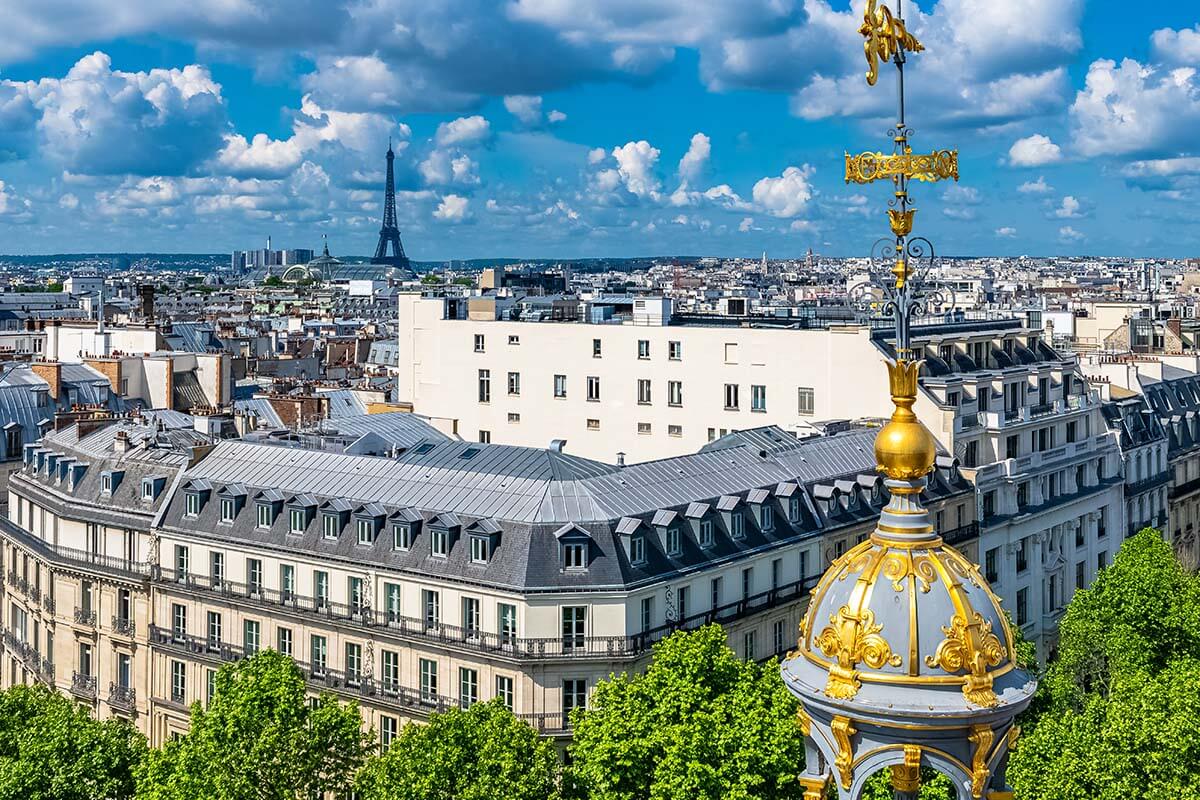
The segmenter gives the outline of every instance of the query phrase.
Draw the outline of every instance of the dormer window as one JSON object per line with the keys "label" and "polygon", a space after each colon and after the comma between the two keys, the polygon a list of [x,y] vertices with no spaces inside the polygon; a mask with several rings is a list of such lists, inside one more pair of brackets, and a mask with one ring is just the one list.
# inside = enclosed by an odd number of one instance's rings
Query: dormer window
{"label": "dormer window", "polygon": [[256,523],[258,528],[263,529],[268,529],[272,526],[274,519],[274,510],[272,504],[268,503],[259,503],[257,506],[257,516]]}
{"label": "dormer window", "polygon": [[769,505],[765,504],[761,506],[761,529],[764,531],[771,531],[774,527],[773,508]]}
{"label": "dormer window", "polygon": [[111,474],[106,473],[101,476],[101,492],[106,496],[111,496],[113,487]]}
{"label": "dormer window", "polygon": [[644,564],[646,560],[645,537],[641,535],[637,535],[632,537],[630,541],[630,559],[632,564]]}
{"label": "dormer window", "polygon": [[682,550],[680,533],[678,528],[671,527],[666,532],[667,553],[671,556],[677,556],[681,554]]}
{"label": "dormer window", "polygon": [[586,559],[587,546],[585,542],[570,542],[563,545],[564,569],[584,569],[587,565],[587,557]]}
{"label": "dormer window", "polygon": [[490,558],[490,541],[489,537],[481,536],[470,536],[471,561],[474,563],[487,564]]}
{"label": "dormer window", "polygon": [[795,496],[789,497],[788,510],[788,514],[790,522],[795,523],[799,522],[801,518],[801,506],[799,497]]}
{"label": "dormer window", "polygon": [[329,540],[336,540],[339,536],[341,525],[341,521],[338,514],[330,513],[322,514],[322,526],[323,538]]}
{"label": "dormer window", "polygon": [[363,545],[369,545],[373,542],[375,533],[375,522],[371,519],[358,519],[356,524],[357,538],[358,544]]}
{"label": "dormer window", "polygon": [[856,492],[850,492],[847,497],[847,505],[848,509],[853,510],[857,508],[858,504],[858,497]]}
{"label": "dormer window", "polygon": [[293,534],[302,534],[306,528],[306,512],[300,508],[292,508],[289,514],[289,532]]}
{"label": "dormer window", "polygon": [[410,549],[412,545],[412,527],[407,523],[397,523],[392,525],[393,550],[406,551]]}
{"label": "dormer window", "polygon": [[431,550],[431,555],[435,557],[443,558],[447,557],[449,548],[449,533],[446,529],[438,528],[430,528]]}
{"label": "dormer window", "polygon": [[736,540],[740,540],[744,538],[744,518],[741,514],[735,513],[730,516],[730,537]]}
{"label": "dormer window", "polygon": [[236,513],[235,501],[231,498],[222,498],[220,504],[220,522],[223,524],[232,524]]}
{"label": "dormer window", "polygon": [[198,516],[201,507],[200,496],[198,492],[187,492],[185,495],[185,516],[194,517]]}
{"label": "dormer window", "polygon": [[700,522],[698,539],[701,547],[706,548],[711,547],[714,542],[712,520],[705,519]]}
{"label": "dormer window", "polygon": [[142,481],[141,488],[141,499],[148,502],[155,498],[154,483],[152,479],[147,478]]}

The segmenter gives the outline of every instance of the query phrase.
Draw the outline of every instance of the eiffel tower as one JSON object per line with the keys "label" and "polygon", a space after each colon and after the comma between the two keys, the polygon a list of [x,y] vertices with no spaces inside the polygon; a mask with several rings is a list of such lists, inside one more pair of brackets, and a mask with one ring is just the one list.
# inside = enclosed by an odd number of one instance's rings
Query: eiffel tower
{"label": "eiffel tower", "polygon": [[[371,260],[371,264],[385,264],[408,270],[410,263],[402,245],[396,217],[394,178],[394,154],[390,140],[386,156],[387,162],[384,216],[379,240],[375,254]],[[391,245],[392,255],[387,255],[389,243]]]}

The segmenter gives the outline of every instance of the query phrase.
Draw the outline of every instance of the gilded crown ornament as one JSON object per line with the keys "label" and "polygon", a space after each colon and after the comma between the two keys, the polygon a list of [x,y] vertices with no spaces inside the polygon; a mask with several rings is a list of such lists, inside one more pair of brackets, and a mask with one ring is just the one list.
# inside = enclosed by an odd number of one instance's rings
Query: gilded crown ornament
{"label": "gilded crown ornament", "polygon": [[918,800],[922,767],[932,767],[953,779],[961,799],[996,800],[1012,797],[1003,777],[1008,754],[1016,739],[1014,717],[1030,703],[1037,682],[1015,664],[1013,635],[997,598],[976,566],[943,540],[922,500],[936,465],[940,482],[967,487],[954,466],[938,460],[938,442],[913,410],[919,398],[922,361],[909,336],[914,319],[955,305],[925,278],[938,260],[928,239],[912,236],[916,211],[909,194],[910,184],[959,179],[956,150],[913,153],[905,117],[903,69],[908,57],[925,49],[904,23],[901,0],[894,0],[894,10],[878,0],[868,0],[861,25],[869,85],[877,83],[881,63],[896,66],[899,116],[891,131],[892,153],[866,151],[845,157],[846,183],[893,182],[887,217],[891,235],[876,242],[870,262],[871,280],[850,289],[850,302],[861,300],[865,311],[881,308],[891,318],[893,337],[883,343],[893,412],[876,436],[874,454],[888,497],[872,536],[834,560],[813,590],[800,624],[798,645],[781,666],[785,684],[802,702],[796,723],[806,742],[806,767],[799,779],[806,800],[819,800],[832,788],[841,800],[858,800],[870,775],[889,767],[895,800]]}

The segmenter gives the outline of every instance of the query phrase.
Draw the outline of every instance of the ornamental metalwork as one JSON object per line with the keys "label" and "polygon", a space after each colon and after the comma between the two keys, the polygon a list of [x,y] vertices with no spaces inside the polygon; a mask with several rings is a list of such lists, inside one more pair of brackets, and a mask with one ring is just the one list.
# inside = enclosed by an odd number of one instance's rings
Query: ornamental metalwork
{"label": "ornamental metalwork", "polygon": [[944,150],[915,154],[906,146],[902,152],[891,154],[879,152],[865,152],[845,155],[845,183],[869,184],[882,179],[896,180],[902,178],[924,182],[934,182],[947,179],[958,180],[958,158],[956,150]]}
{"label": "ornamental metalwork", "polygon": [[828,657],[837,659],[837,665],[831,671],[826,693],[833,697],[851,698],[860,686],[854,668],[861,663],[873,669],[879,669],[886,665],[899,666],[902,658],[893,653],[891,646],[880,634],[883,625],[876,623],[873,610],[864,610],[856,613],[846,606],[842,606],[836,614],[830,617],[830,624],[823,629],[816,639],[816,646]]}
{"label": "ornamental metalwork", "polygon": [[977,612],[971,612],[970,620],[960,614],[953,615],[950,626],[943,626],[942,630],[946,637],[939,645],[933,655],[926,657],[926,664],[931,667],[937,667],[949,673],[968,671],[974,680],[964,685],[964,693],[971,702],[984,707],[991,707],[997,703],[988,669],[999,665],[1006,658],[1007,652],[987,621]]}
{"label": "ornamental metalwork", "polygon": [[924,50],[924,46],[908,31],[903,21],[898,15],[894,17],[886,5],[877,7],[877,0],[868,0],[865,11],[863,23],[858,32],[865,38],[864,51],[868,67],[866,78],[868,84],[873,86],[877,82],[879,61],[887,62],[903,56],[904,51],[917,52]]}

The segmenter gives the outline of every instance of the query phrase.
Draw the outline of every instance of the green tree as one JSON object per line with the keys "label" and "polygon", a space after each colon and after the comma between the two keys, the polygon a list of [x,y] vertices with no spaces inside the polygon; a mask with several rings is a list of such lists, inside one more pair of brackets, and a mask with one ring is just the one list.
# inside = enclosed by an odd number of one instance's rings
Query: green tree
{"label": "green tree", "polygon": [[281,287],[284,285],[281,277],[277,275],[270,275],[265,278],[263,282],[263,287]]}
{"label": "green tree", "polygon": [[559,762],[554,746],[497,700],[472,706],[467,710],[454,709],[432,716],[427,725],[408,724],[385,754],[369,762],[360,779],[361,795],[368,800],[499,800],[551,800],[559,795],[557,787]]}
{"label": "green tree", "polygon": [[421,278],[421,283],[428,285],[436,285],[442,283],[442,278],[436,274],[430,273]]}
{"label": "green tree", "polygon": [[775,659],[761,665],[739,659],[726,644],[726,634],[719,625],[710,625],[690,633],[680,632],[655,645],[653,660],[643,675],[614,675],[596,685],[588,711],[576,711],[573,717],[574,736],[567,782],[571,791],[590,800],[753,800],[802,797],[797,778],[804,766],[803,739],[796,717],[797,703],[783,685]]}
{"label": "green tree", "polygon": [[44,687],[16,686],[0,694],[0,798],[7,800],[88,800],[94,798],[125,799],[134,796],[134,768],[146,754],[146,743],[134,727],[126,720],[112,719],[101,722],[94,719],[87,709],[68,698]]}
{"label": "green tree", "polygon": [[190,732],[149,755],[138,775],[138,797],[148,800],[190,800],[207,797],[211,800],[297,800],[326,792],[347,793],[367,755],[373,736],[365,732],[355,703],[339,703],[331,694],[323,693],[310,706],[301,672],[290,658],[266,649],[248,659],[221,667],[216,676],[214,697],[206,710],[198,702],[192,706]]}
{"label": "green tree", "polygon": [[1124,542],[1111,567],[1101,571],[1091,588],[1077,592],[1061,623],[1058,654],[1043,679],[1037,704],[1041,713],[1027,726],[1011,760],[1009,776],[1021,800],[1171,800],[1200,797],[1200,738],[1194,734],[1200,717],[1200,578],[1184,570],[1160,533],[1148,528]]}

